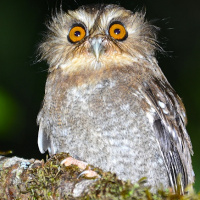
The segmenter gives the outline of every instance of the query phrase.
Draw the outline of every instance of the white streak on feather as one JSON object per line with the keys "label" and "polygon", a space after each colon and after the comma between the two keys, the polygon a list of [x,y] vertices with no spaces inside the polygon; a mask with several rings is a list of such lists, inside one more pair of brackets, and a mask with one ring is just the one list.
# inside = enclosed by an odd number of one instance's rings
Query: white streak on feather
{"label": "white streak on feather", "polygon": [[166,106],[163,102],[159,101],[158,100],[158,104],[163,110]]}
{"label": "white streak on feather", "polygon": [[151,112],[147,112],[147,116],[151,124],[153,124],[154,120],[154,117]]}

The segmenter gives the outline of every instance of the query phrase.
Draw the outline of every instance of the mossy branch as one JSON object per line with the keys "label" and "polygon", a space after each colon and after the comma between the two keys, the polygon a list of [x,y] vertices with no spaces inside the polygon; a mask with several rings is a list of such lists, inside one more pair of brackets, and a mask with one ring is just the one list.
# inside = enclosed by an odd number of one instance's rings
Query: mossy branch
{"label": "mossy branch", "polygon": [[200,194],[191,193],[188,195],[183,196],[179,194],[174,194],[167,190],[161,190],[154,194],[150,193],[150,187],[145,187],[144,184],[146,180],[144,177],[135,184],[119,180],[117,178],[114,174],[106,173],[96,168],[92,169],[100,174],[101,178],[95,179],[89,179],[79,174],[83,171],[74,165],[67,167],[60,164],[63,159],[70,155],[63,153],[56,155],[49,159],[48,159],[46,163],[43,161],[33,159],[27,160],[15,157],[9,158],[2,156],[0,158],[0,200],[23,199],[42,199],[40,200],[57,199],[61,200],[64,199],[82,199],[86,200],[93,199],[111,200],[116,199],[141,199],[154,200],[164,199],[168,200],[173,199],[182,199],[180,200],[189,199],[200,199]]}

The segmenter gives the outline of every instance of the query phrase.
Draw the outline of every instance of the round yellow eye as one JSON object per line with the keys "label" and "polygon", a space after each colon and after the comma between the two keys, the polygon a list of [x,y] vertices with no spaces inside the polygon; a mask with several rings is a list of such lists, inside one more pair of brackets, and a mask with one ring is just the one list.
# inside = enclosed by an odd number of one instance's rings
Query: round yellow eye
{"label": "round yellow eye", "polygon": [[81,40],[85,37],[86,33],[85,28],[81,25],[77,25],[73,27],[70,31],[68,35],[68,40],[73,43],[75,43]]}
{"label": "round yellow eye", "polygon": [[109,28],[109,32],[110,36],[117,40],[121,40],[121,41],[126,39],[127,37],[127,32],[126,30],[122,24],[118,22],[115,22],[111,24]]}

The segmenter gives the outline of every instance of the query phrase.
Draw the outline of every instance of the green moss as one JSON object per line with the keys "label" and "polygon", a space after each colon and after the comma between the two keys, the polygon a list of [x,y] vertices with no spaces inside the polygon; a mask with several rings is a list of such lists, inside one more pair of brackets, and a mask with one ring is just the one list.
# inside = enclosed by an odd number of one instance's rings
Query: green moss
{"label": "green moss", "polygon": [[[150,191],[150,187],[145,186],[146,178],[140,179],[137,183],[133,184],[129,181],[124,181],[117,179],[116,175],[108,172],[104,172],[97,168],[91,168],[99,174],[100,174],[101,178],[96,181],[90,188],[90,191],[77,198],[72,197],[70,194],[65,194],[64,199],[70,200],[74,199],[83,200],[126,200],[133,199],[137,200],[141,199],[148,200],[180,200],[200,200],[200,193],[198,194],[191,192],[190,195],[180,195],[179,191],[175,194],[167,190],[158,190],[155,194]],[[77,179],[81,172],[79,168],[73,165],[66,167],[60,166],[60,162],[70,155],[62,153],[63,154],[58,154],[47,161],[42,167],[38,168],[37,167],[31,170],[30,173],[35,175],[31,182],[30,179],[27,183],[27,188],[31,193],[33,199],[56,199],[59,195],[56,189],[56,187],[62,179],[61,176],[64,175],[64,179],[69,181],[73,180],[75,184],[82,179],[86,179],[86,177],[80,177]]]}
{"label": "green moss", "polygon": [[[34,162],[30,168],[26,170],[24,170],[20,177],[23,181],[22,185],[18,186],[13,184],[14,191],[21,191],[21,193],[15,195],[16,199],[29,199],[34,200],[38,199],[42,200],[63,199],[72,200],[76,199],[81,200],[141,200],[180,200],[200,200],[200,193],[196,194],[192,191],[187,195],[180,195],[179,191],[175,194],[168,190],[159,190],[156,194],[152,193],[150,187],[145,186],[146,178],[140,179],[137,183],[133,184],[129,181],[124,181],[117,179],[116,175],[108,172],[104,173],[101,169],[90,167],[95,171],[101,176],[101,177],[90,186],[89,192],[84,193],[81,197],[77,198],[73,197],[70,190],[64,194],[62,193],[63,197],[61,199],[61,195],[62,185],[64,189],[64,187],[69,183],[73,185],[87,178],[83,176],[79,177],[79,176],[82,171],[77,166],[73,165],[66,167],[60,164],[62,160],[69,156],[69,154],[63,153],[56,155],[49,159],[48,159],[46,163],[43,161]],[[6,170],[0,171],[0,188],[4,188],[3,186],[6,184],[7,176],[10,176],[10,170],[4,169]],[[6,199],[5,191],[0,191],[0,195],[1,199]],[[13,168],[17,169],[17,166],[13,166]],[[188,187],[188,190],[191,190],[191,187]]]}
{"label": "green moss", "polygon": [[110,173],[103,173],[101,179],[100,179],[91,187],[89,192],[84,194],[83,197],[77,198],[80,200],[134,200],[176,200],[174,199],[179,200],[177,199],[184,200],[200,200],[200,193],[198,194],[192,193],[189,195],[182,195],[178,192],[175,194],[171,192],[168,190],[158,190],[155,194],[150,191],[150,187],[145,186],[146,178],[144,178],[140,179],[137,183],[133,184],[129,181],[124,181],[118,180],[116,176]]}
{"label": "green moss", "polygon": [[75,173],[75,167],[77,171],[77,166],[71,167],[74,170],[67,170],[65,166],[60,166],[60,161],[70,155],[62,153],[64,154],[60,154],[56,155],[47,161],[46,163],[42,162],[42,166],[40,165],[33,167],[32,168],[32,169],[27,171],[27,175],[28,177],[25,183],[27,191],[31,193],[32,199],[52,199],[52,197],[54,197],[58,196],[57,186],[62,179],[61,178],[62,175],[67,173],[68,171],[67,178],[71,178],[73,177]]}

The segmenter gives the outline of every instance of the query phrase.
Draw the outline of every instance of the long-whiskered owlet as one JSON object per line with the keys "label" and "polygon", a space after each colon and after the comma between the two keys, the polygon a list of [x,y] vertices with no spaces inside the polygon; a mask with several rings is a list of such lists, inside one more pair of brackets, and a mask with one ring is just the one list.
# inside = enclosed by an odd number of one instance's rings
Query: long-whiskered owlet
{"label": "long-whiskered owlet", "polygon": [[181,100],[169,83],[159,67],[154,53],[159,47],[157,43],[155,26],[147,22],[143,12],[132,12],[116,5],[91,5],[81,7],[73,11],[57,13],[48,24],[48,32],[43,42],[39,47],[41,60],[46,60],[49,65],[49,69],[43,105],[37,119],[39,126],[38,144],[41,154],[48,150],[50,155],[60,152],[68,152],[72,156],[104,170],[116,173],[119,178],[123,180],[130,179],[133,183],[143,177],[147,177],[148,184],[155,189],[161,187],[172,187],[175,191],[177,187],[177,175],[181,175],[182,189],[188,184],[194,182],[194,175],[191,162],[192,147],[190,139],[185,127],[187,122],[184,106]]}

